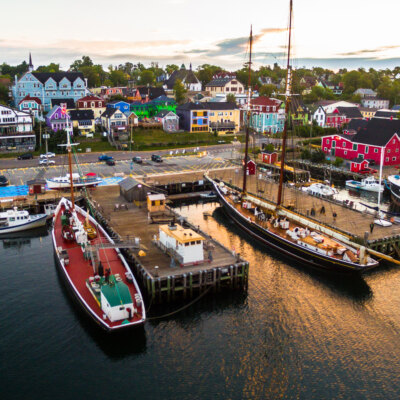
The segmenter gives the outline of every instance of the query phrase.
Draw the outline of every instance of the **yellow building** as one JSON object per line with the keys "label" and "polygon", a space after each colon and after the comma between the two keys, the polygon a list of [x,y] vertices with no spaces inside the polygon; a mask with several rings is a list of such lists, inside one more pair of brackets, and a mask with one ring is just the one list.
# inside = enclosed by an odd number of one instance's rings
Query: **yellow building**
{"label": "yellow building", "polygon": [[205,90],[209,92],[212,97],[214,97],[218,94],[222,93],[223,94],[241,94],[245,92],[244,85],[235,78],[218,78],[214,79],[206,85]]}
{"label": "yellow building", "polygon": [[95,133],[95,120],[93,110],[71,110],[69,113],[73,126],[73,128],[78,128],[80,134],[85,135],[89,133]]}
{"label": "yellow building", "polygon": [[209,102],[207,103],[203,103],[205,107],[209,109],[209,121],[210,131],[215,132],[219,134],[234,133],[238,132],[240,128],[240,111],[238,107],[235,103],[223,102]]}
{"label": "yellow building", "polygon": [[377,110],[376,108],[372,108],[360,107],[360,111],[364,119],[370,119],[374,117]]}

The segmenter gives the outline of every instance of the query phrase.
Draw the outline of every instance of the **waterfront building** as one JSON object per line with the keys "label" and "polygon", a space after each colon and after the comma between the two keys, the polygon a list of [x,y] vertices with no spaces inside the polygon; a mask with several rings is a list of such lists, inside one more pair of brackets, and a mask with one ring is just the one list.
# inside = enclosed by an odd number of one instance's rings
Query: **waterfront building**
{"label": "waterfront building", "polygon": [[87,86],[87,82],[81,72],[57,72],[53,73],[37,72],[33,72],[33,66],[30,65],[28,72],[24,73],[20,79],[15,78],[15,82],[11,89],[14,103],[17,106],[24,97],[28,96],[40,98],[45,111],[49,111],[52,107],[51,102],[52,99],[66,99],[70,98],[75,101],[89,93]]}
{"label": "waterfront building", "polygon": [[179,118],[180,128],[186,131],[193,132],[209,132],[209,111],[207,107],[202,103],[193,103],[189,102],[182,105],[179,105],[176,109],[176,113]]}
{"label": "waterfront building", "polygon": [[400,121],[387,119],[373,118],[365,126],[358,129],[357,133],[353,135],[348,132],[342,135],[336,134],[323,137],[321,146],[324,153],[349,160],[373,160],[376,164],[380,164],[382,150],[383,151],[384,165],[396,165],[400,164]]}
{"label": "waterfront building", "polygon": [[138,116],[133,112],[132,111],[129,111],[125,112],[125,114],[127,117],[127,124],[129,128],[133,128],[138,126],[139,120]]}
{"label": "waterfront building", "polygon": [[273,133],[282,132],[284,127],[285,113],[282,107],[283,103],[279,100],[262,96],[251,100],[250,106],[251,116],[251,127],[259,133]]}
{"label": "waterfront building", "polygon": [[320,127],[325,127],[326,123],[326,116],[333,113],[336,108],[341,107],[358,107],[358,104],[352,103],[346,101],[324,100],[316,103],[314,105],[316,108],[314,112],[312,118],[314,122],[315,120]]}
{"label": "waterfront building", "polygon": [[242,83],[237,80],[236,78],[232,78],[228,77],[229,78],[218,78],[214,79],[205,86],[205,90],[209,92],[213,98],[219,93],[230,94],[228,93],[237,94],[245,93],[245,89]]}
{"label": "waterfront building", "polygon": [[76,108],[79,109],[89,109],[93,111],[95,119],[100,119],[102,113],[105,111],[106,107],[105,100],[97,96],[89,95],[77,100],[76,104]]}
{"label": "waterfront building", "polygon": [[388,110],[382,109],[384,110],[377,110],[374,116],[376,118],[394,119],[398,119],[399,116],[399,112],[398,111]]}
{"label": "waterfront building", "polygon": [[310,112],[308,107],[304,104],[302,97],[299,95],[293,95],[291,98],[289,112],[290,110],[290,118],[293,124],[297,126],[302,125],[308,125],[309,123],[309,116]]}
{"label": "waterfront building", "polygon": [[136,96],[140,99],[136,101],[140,101],[143,103],[148,103],[146,102],[152,101],[162,96],[166,96],[165,90],[161,87],[142,86],[138,86],[136,90]]}
{"label": "waterfront building", "polygon": [[42,103],[40,99],[40,98],[27,95],[19,102],[18,106],[19,110],[26,112],[32,115],[35,119],[39,119],[42,118],[42,112],[41,107]]}
{"label": "waterfront building", "polygon": [[114,139],[118,139],[118,136],[122,133],[126,133],[128,126],[128,116],[123,112],[119,108],[107,107],[103,114],[101,116],[101,124],[106,131],[108,135]]}
{"label": "waterfront building", "polygon": [[374,117],[376,112],[379,110],[375,108],[360,107],[359,109],[364,119],[370,119]]}
{"label": "waterfront building", "polygon": [[73,128],[77,128],[80,134],[85,136],[90,133],[95,133],[95,119],[93,110],[89,109],[79,109],[77,110],[71,110],[69,113]]}
{"label": "waterfront building", "polygon": [[229,102],[205,102],[201,103],[209,110],[209,120],[210,130],[219,134],[232,133],[237,133],[240,129],[240,112],[239,108],[235,103]]}
{"label": "waterfront building", "polygon": [[364,107],[369,108],[384,109],[388,109],[389,107],[389,100],[381,99],[374,97],[368,98],[370,97],[367,98],[363,98],[361,101],[361,105]]}
{"label": "waterfront building", "polygon": [[362,98],[374,98],[377,96],[377,92],[374,91],[374,90],[367,88],[358,88],[354,93],[354,95],[358,95]]}
{"label": "waterfront building", "polygon": [[72,123],[67,113],[63,112],[64,105],[55,105],[46,116],[46,124],[53,132],[57,132],[59,130],[63,130],[72,129]]}
{"label": "waterfront building", "polygon": [[177,132],[179,129],[179,118],[174,112],[167,110],[162,110],[155,116],[155,120],[158,122],[162,123],[163,127],[163,130],[167,132]]}
{"label": "waterfront building", "polygon": [[0,151],[3,152],[13,151],[17,152],[26,151],[32,151],[35,149],[36,141],[36,137],[33,131],[33,117],[30,113],[0,104]]}
{"label": "waterfront building", "polygon": [[183,63],[179,70],[173,72],[169,78],[165,81],[163,89],[172,91],[176,81],[179,79],[188,91],[201,91],[202,87],[201,83],[192,70],[192,66],[191,63],[188,71]]}
{"label": "waterfront building", "polygon": [[331,113],[326,115],[326,119],[324,127],[333,128],[341,128],[344,124],[348,124],[351,120],[356,119],[362,119],[362,115],[360,111],[357,107],[338,107]]}

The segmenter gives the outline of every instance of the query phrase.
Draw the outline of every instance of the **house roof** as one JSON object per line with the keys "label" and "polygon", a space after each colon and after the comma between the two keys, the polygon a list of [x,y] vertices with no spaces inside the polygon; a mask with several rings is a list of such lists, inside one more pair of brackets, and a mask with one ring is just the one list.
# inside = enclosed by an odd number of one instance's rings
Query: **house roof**
{"label": "house roof", "polygon": [[57,83],[59,83],[63,78],[67,78],[70,82],[74,82],[77,78],[81,78],[84,82],[84,77],[83,73],[79,72],[57,72],[53,73],[41,72],[32,72],[32,75],[37,78],[40,82],[44,84],[49,78],[52,78]]}
{"label": "house roof", "polygon": [[165,85],[166,85],[168,89],[172,90],[176,81],[176,80],[180,79],[183,83],[188,84],[195,83],[193,84],[200,83],[200,82],[191,69],[187,70],[182,68],[180,70],[174,71],[171,75],[168,80],[165,81]]}
{"label": "house roof", "polygon": [[67,109],[73,109],[75,108],[75,104],[74,99],[70,98],[61,99],[59,98],[53,98],[55,99],[51,99],[51,103],[52,107],[56,106],[60,106],[63,102],[64,104],[65,102]]}
{"label": "house roof", "polygon": [[25,101],[34,101],[39,104],[42,104],[41,100],[39,99],[41,98],[36,97],[32,97],[29,95],[25,96],[18,104],[20,104]]}
{"label": "house roof", "polygon": [[150,100],[152,100],[164,95],[165,97],[166,95],[166,94],[163,88],[159,87],[152,87],[142,86],[137,88],[142,98],[148,95]]}
{"label": "house roof", "polygon": [[355,158],[350,161],[356,163],[360,164],[364,162],[367,162],[369,165],[369,161],[361,157],[357,157],[359,158]]}
{"label": "house roof", "polygon": [[237,109],[239,108],[235,103],[231,102],[204,102],[202,103],[206,109],[215,110],[228,110]]}
{"label": "house roof", "polygon": [[399,114],[399,112],[397,111],[383,110],[379,110],[375,112],[374,118],[397,118]]}
{"label": "house roof", "polygon": [[289,104],[290,110],[293,113],[298,111],[300,107],[303,111],[303,112],[307,112],[309,111],[308,107],[304,104],[302,97],[299,95],[293,95]]}
{"label": "house roof", "polygon": [[132,189],[140,185],[142,185],[142,183],[131,177],[127,177],[118,183],[120,187],[127,191]]}
{"label": "house roof", "polygon": [[170,98],[164,94],[158,97],[151,100],[151,103],[164,103],[175,104],[175,100],[171,98]]}
{"label": "house roof", "polygon": [[132,116],[130,115],[134,115],[137,119],[139,117],[132,111],[127,111],[123,113],[128,117],[128,118]]}
{"label": "house roof", "polygon": [[204,103],[199,103],[187,102],[177,107],[177,111],[180,110],[202,110],[207,109],[204,105]]}
{"label": "house roof", "polygon": [[281,105],[282,101],[276,99],[270,98],[263,96],[258,96],[260,97],[251,100],[251,105],[273,106],[277,106],[278,107]]}
{"label": "house roof", "polygon": [[89,109],[82,109],[78,110],[71,110],[69,113],[71,119],[74,120],[80,121],[81,120],[93,120],[94,118],[94,114],[93,110]]}
{"label": "house roof", "polygon": [[352,119],[349,123],[346,129],[346,130],[350,131],[354,131],[353,130],[357,132],[358,131],[361,129],[366,127],[369,121],[368,120],[360,119]]}
{"label": "house roof", "polygon": [[394,105],[392,108],[392,110],[396,111],[400,111],[400,105]]}
{"label": "house roof", "polygon": [[376,96],[376,92],[371,89],[367,88],[359,88],[353,93],[358,94],[360,94],[366,96]]}
{"label": "house roof", "polygon": [[205,85],[207,87],[223,87],[232,80],[235,78],[217,78],[215,79],[214,79]]}
{"label": "house roof", "polygon": [[368,123],[366,127],[359,130],[359,132],[350,139],[354,142],[365,144],[380,146],[385,146],[396,132],[400,137],[400,120],[392,120],[388,119],[372,118]]}
{"label": "house roof", "polygon": [[358,107],[337,107],[338,113],[344,115],[348,118],[362,118],[362,115]]}
{"label": "house roof", "polygon": [[107,107],[105,111],[101,114],[101,117],[109,118],[110,117],[116,112],[119,110],[116,108],[111,107]]}
{"label": "house roof", "polygon": [[88,96],[86,96],[79,99],[76,101],[105,101],[101,98],[96,96],[90,95]]}
{"label": "house roof", "polygon": [[169,110],[162,110],[155,116],[158,118],[164,118],[166,115],[171,114],[175,116],[177,115],[173,112]]}

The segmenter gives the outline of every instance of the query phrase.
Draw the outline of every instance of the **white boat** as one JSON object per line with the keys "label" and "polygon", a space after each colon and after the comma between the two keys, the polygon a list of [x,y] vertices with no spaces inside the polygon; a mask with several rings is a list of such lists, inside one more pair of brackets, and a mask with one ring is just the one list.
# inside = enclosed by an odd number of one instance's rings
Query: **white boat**
{"label": "white boat", "polygon": [[327,185],[320,183],[314,183],[307,187],[303,187],[302,190],[314,196],[331,197],[338,193],[338,191],[334,188],[328,185]]}
{"label": "white boat", "polygon": [[372,176],[368,176],[370,177],[365,178],[360,181],[348,180],[346,182],[346,186],[350,188],[374,192],[383,192],[384,188],[382,184]]}
{"label": "white boat", "polygon": [[[82,177],[77,173],[73,173],[72,176],[73,184],[74,188],[79,188],[84,187],[95,186],[99,184],[103,180],[96,175],[86,175]],[[46,179],[47,188],[51,190],[66,189],[70,189],[70,178],[69,174],[62,177],[57,177]]]}
{"label": "white boat", "polygon": [[45,214],[30,215],[28,211],[24,210],[18,211],[17,206],[12,209],[0,213],[0,234],[5,234],[9,233],[18,232],[43,226],[46,224],[47,215]]}
{"label": "white boat", "polygon": [[216,199],[217,197],[217,195],[215,193],[211,192],[207,193],[201,193],[200,196],[201,198],[206,199]]}

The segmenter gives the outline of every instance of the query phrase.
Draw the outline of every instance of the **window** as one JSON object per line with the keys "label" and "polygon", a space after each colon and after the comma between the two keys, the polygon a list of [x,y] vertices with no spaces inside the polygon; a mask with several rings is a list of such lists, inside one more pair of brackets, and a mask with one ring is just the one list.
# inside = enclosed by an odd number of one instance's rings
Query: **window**
{"label": "window", "polygon": [[391,153],[391,149],[387,149],[387,152],[388,154]]}
{"label": "window", "polygon": [[343,142],[343,147],[346,147],[346,142]]}
{"label": "window", "polygon": [[344,155],[347,155],[347,151],[344,151]]}
{"label": "window", "polygon": [[378,148],[375,148],[374,151],[374,153],[378,153]]}
{"label": "window", "polygon": [[396,157],[392,157],[392,161],[396,161]]}
{"label": "window", "polygon": [[366,146],[365,149],[365,153],[366,155],[369,151],[369,146]]}
{"label": "window", "polygon": [[399,152],[399,148],[396,148],[396,153],[398,153]]}
{"label": "window", "polygon": [[386,157],[385,160],[387,163],[389,161],[389,157]]}
{"label": "window", "polygon": [[330,142],[330,140],[328,138],[326,141],[326,144],[329,144]]}
{"label": "window", "polygon": [[332,140],[332,147],[336,147],[336,141],[334,140]]}
{"label": "window", "polygon": [[396,142],[396,140],[394,138],[392,142],[394,145]]}
{"label": "window", "polygon": [[155,206],[155,201],[151,201],[151,205],[154,206]]}
{"label": "window", "polygon": [[353,150],[357,151],[358,149],[358,144],[353,144]]}

